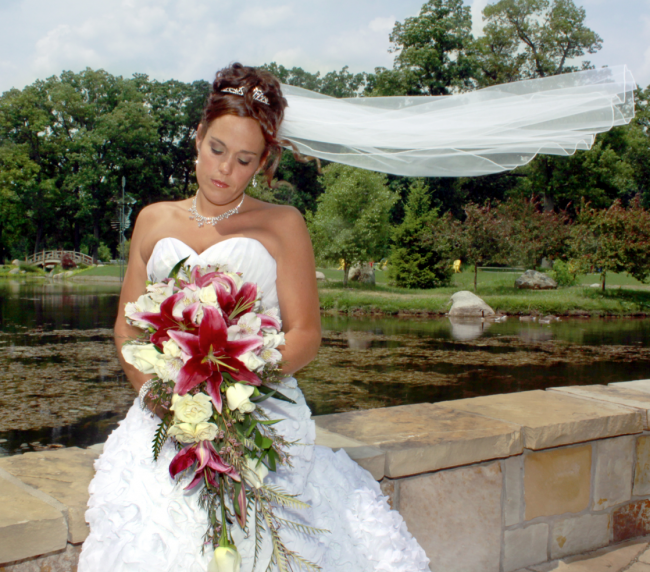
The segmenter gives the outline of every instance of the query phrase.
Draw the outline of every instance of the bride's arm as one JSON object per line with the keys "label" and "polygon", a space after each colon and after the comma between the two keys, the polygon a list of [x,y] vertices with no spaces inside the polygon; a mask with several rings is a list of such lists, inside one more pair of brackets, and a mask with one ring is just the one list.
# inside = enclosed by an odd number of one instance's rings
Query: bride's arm
{"label": "bride's arm", "polygon": [[151,376],[142,373],[124,360],[121,349],[125,341],[136,338],[142,331],[127,324],[125,317],[125,304],[136,301],[138,297],[145,292],[145,283],[147,279],[145,262],[142,255],[142,242],[151,214],[151,206],[142,210],[137,219],[134,228],[131,241],[130,252],[127,268],[121,290],[117,316],[114,328],[114,339],[120,363],[129,381],[137,393],[141,387]]}
{"label": "bride's arm", "polygon": [[280,347],[284,362],[283,371],[288,374],[293,373],[305,366],[316,357],[321,340],[320,309],[315,273],[315,264],[312,244],[302,215],[296,209],[284,207],[275,220],[275,227],[280,246],[274,254],[277,262],[277,291],[285,335],[286,345]]}

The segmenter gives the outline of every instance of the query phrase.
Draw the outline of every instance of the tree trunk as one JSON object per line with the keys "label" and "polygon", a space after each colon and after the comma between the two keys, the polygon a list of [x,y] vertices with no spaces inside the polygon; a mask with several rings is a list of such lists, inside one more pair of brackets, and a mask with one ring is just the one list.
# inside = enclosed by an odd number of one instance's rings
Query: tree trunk
{"label": "tree trunk", "polygon": [[476,294],[477,290],[477,280],[478,264],[479,263],[475,262],[474,269],[474,291]]}
{"label": "tree trunk", "polygon": [[602,292],[605,292],[606,286],[606,272],[604,271],[603,270],[601,274],[602,286]]}
{"label": "tree trunk", "polygon": [[37,226],[36,233],[34,249],[34,254],[36,254],[40,249],[40,245],[42,237],[42,225],[39,223]]}
{"label": "tree trunk", "polygon": [[97,263],[98,257],[98,249],[100,241],[100,227],[99,218],[95,217],[93,220],[93,229],[94,243],[91,250],[91,255],[95,264]]}
{"label": "tree trunk", "polygon": [[348,262],[344,260],[344,265],[343,272],[344,270],[343,283],[343,287],[347,287],[348,281],[348,276],[350,268],[350,267]]}

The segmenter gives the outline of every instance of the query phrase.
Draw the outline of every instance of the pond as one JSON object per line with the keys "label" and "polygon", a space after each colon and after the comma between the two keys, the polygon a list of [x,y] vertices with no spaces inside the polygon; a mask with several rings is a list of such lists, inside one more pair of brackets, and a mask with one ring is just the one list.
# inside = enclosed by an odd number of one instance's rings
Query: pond
{"label": "pond", "polygon": [[[543,323],[512,317],[501,323],[477,322],[452,322],[447,318],[405,320],[394,318],[363,319],[323,315],[323,344],[316,360],[296,376],[315,415],[360,409],[429,402],[566,385],[579,385],[650,378],[650,319],[576,319],[548,320]],[[0,455],[59,446],[85,446],[104,441],[136,397],[118,366],[111,330],[118,306],[119,285],[49,284],[37,281],[25,282],[2,280],[0,284]]]}

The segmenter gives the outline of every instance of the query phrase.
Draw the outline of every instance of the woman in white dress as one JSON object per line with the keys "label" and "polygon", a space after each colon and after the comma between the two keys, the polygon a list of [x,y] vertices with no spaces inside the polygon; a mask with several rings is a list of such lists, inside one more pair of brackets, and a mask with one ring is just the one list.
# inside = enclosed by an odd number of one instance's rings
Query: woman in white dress
{"label": "woman in white dress", "polygon": [[[286,341],[281,350],[287,377],[301,369],[315,357],[320,343],[320,321],[313,252],[304,220],[295,208],[268,204],[243,194],[256,173],[271,182],[283,144],[277,137],[287,103],[276,78],[265,72],[236,64],[218,73],[196,134],[196,174],[199,187],[196,198],[150,205],[141,211],[133,232],[130,260],[122,289],[115,333],[117,351],[129,380],[137,393],[148,378],[123,360],[120,350],[124,341],[139,333],[125,322],[124,307],[144,293],[147,278],[164,279],[179,260],[189,256],[188,264],[224,264],[261,288],[263,305],[280,308]],[[162,571],[195,572],[206,571],[213,552],[202,544],[208,521],[195,492],[189,492],[170,478],[168,468],[176,449],[168,441],[156,463],[152,459],[151,442],[159,419],[140,409],[136,401],[123,422],[109,438],[96,465],[87,515],[91,530],[81,554],[78,572]],[[390,510],[374,479],[343,453],[313,446],[315,430],[305,400],[291,377],[285,391],[297,404],[268,399],[263,406],[273,417],[285,419],[277,426],[287,440],[299,442],[291,448],[293,469],[281,468],[268,479],[309,504],[312,508],[295,512],[293,518],[330,532],[312,537],[285,530],[282,534],[288,547],[321,567],[326,572],[428,570],[428,560],[397,512]],[[246,572],[253,568],[254,538],[235,531],[235,540]],[[256,569],[266,570],[270,555],[270,545],[266,543]]]}

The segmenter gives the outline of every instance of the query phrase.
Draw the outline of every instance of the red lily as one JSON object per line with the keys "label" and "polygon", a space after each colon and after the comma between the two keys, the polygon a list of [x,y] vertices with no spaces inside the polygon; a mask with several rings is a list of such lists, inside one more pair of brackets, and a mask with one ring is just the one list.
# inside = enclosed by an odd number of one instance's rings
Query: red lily
{"label": "red lily", "polygon": [[217,488],[218,484],[213,476],[215,472],[224,474],[236,481],[241,481],[241,477],[232,466],[225,463],[222,458],[218,455],[211,442],[207,441],[201,441],[197,443],[187,446],[178,452],[170,464],[170,474],[172,478],[197,462],[196,472],[194,478],[185,489],[188,490],[194,488],[201,480],[204,474],[211,485]]}
{"label": "red lily", "polygon": [[257,298],[257,286],[249,282],[243,284],[241,288],[233,294],[220,284],[215,284],[219,305],[222,309],[228,323],[228,325],[232,325],[238,316],[249,312],[253,307]]}
{"label": "red lily", "polygon": [[256,338],[228,341],[227,336],[227,328],[224,319],[216,308],[204,307],[202,320],[197,335],[188,332],[169,330],[169,335],[190,358],[181,368],[174,392],[183,395],[207,379],[207,390],[220,414],[222,410],[222,400],[220,390],[223,379],[222,372],[228,372],[233,379],[253,385],[260,385],[261,381],[256,374],[248,370],[244,364],[237,358],[246,352],[260,347],[262,340]]}
{"label": "red lily", "polygon": [[179,319],[173,315],[173,310],[176,304],[185,297],[184,292],[179,292],[164,300],[160,307],[160,312],[142,312],[133,314],[134,319],[151,324],[157,330],[151,336],[151,343],[162,349],[162,344],[170,338],[168,333],[170,330],[195,331],[197,327],[195,320],[197,312],[200,306],[196,303],[189,306],[183,310],[182,318]]}

